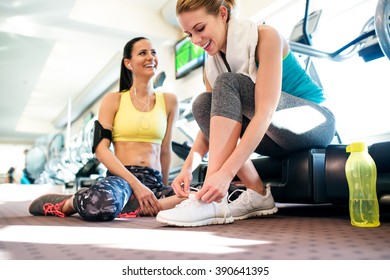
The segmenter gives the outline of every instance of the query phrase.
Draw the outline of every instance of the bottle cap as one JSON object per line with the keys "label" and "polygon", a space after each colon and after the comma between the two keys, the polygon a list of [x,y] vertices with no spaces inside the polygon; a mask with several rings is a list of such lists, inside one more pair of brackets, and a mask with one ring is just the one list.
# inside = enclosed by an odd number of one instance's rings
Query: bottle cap
{"label": "bottle cap", "polygon": [[350,153],[353,152],[359,152],[368,151],[368,147],[367,147],[366,143],[362,142],[356,142],[352,143],[346,147],[346,152]]}

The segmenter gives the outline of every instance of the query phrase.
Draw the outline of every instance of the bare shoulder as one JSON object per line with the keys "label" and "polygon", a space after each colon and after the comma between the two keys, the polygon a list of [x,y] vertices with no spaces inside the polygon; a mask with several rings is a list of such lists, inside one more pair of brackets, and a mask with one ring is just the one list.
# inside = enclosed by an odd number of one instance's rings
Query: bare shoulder
{"label": "bare shoulder", "polygon": [[119,107],[120,99],[121,94],[118,92],[114,92],[112,93],[108,93],[104,95],[101,101],[100,105],[99,114],[98,118],[100,123],[102,124],[104,128],[112,130],[113,119]]}
{"label": "bare shoulder", "polygon": [[178,99],[176,95],[172,93],[164,92],[163,93],[164,99],[167,104],[174,105],[178,103]]}
{"label": "bare shoulder", "polygon": [[121,96],[121,93],[119,92],[111,92],[106,94],[105,94],[102,99],[102,103],[103,101],[106,102],[110,102],[119,101]]}
{"label": "bare shoulder", "polygon": [[261,45],[266,48],[270,47],[279,49],[279,47],[283,50],[283,54],[288,53],[289,49],[289,47],[286,39],[280,34],[278,30],[271,26],[263,24],[259,25],[258,24],[259,48]]}
{"label": "bare shoulder", "polygon": [[262,37],[267,37],[269,38],[276,37],[281,39],[282,37],[278,30],[271,26],[263,24],[259,25],[258,26],[258,30],[260,39]]}
{"label": "bare shoulder", "polygon": [[164,99],[166,110],[169,115],[170,115],[172,112],[175,116],[178,110],[178,99],[176,95],[172,93],[163,92]]}
{"label": "bare shoulder", "polygon": [[121,93],[119,92],[112,92],[105,94],[101,100],[101,106],[103,106],[107,105],[111,107],[118,105],[119,106],[121,95]]}

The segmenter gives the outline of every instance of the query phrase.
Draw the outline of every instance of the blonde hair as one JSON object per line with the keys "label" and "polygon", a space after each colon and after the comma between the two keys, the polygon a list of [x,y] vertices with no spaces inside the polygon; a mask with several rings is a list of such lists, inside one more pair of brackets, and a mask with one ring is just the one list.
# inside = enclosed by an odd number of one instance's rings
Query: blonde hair
{"label": "blonde hair", "polygon": [[227,9],[230,17],[231,11],[235,5],[235,0],[178,0],[176,6],[176,15],[180,15],[181,13],[196,10],[203,7],[206,9],[207,13],[216,16],[219,12],[219,8],[224,5]]}

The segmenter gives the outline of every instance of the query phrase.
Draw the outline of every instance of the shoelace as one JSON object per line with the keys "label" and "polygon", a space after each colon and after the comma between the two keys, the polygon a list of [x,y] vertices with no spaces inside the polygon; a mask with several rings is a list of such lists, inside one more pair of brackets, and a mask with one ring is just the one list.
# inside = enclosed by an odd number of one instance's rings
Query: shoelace
{"label": "shoelace", "polygon": [[45,216],[48,214],[49,214],[63,218],[65,217],[65,214],[59,210],[65,202],[65,201],[62,202],[57,204],[49,203],[44,204],[43,207],[44,212]]}
{"label": "shoelace", "polygon": [[[197,201],[197,200],[193,194],[190,194],[188,198],[177,205],[176,206],[176,207],[181,208],[195,201]],[[195,191],[193,192],[198,192],[199,190],[198,188],[190,186],[190,190]]]}
{"label": "shoelace", "polygon": [[224,204],[225,209],[224,218],[226,222],[227,216],[227,212],[228,214],[230,210],[228,205],[229,204],[225,203]]}
{"label": "shoelace", "polygon": [[190,190],[195,191],[193,192],[198,192],[199,190],[200,189],[194,186],[190,186]]}
{"label": "shoelace", "polygon": [[139,211],[140,213],[140,206],[139,208],[132,212],[126,213],[120,213],[118,216],[118,218],[135,218],[140,216]]}
{"label": "shoelace", "polygon": [[194,195],[190,194],[188,198],[177,205],[176,204],[176,208],[181,208],[185,207],[190,204],[197,201],[197,200]]}
{"label": "shoelace", "polygon": [[[228,197],[228,201],[229,203],[233,203],[237,202],[240,197],[241,199],[244,204],[248,204],[250,201],[250,197],[246,191],[241,189],[235,189]],[[236,199],[232,201],[231,199],[230,199],[235,192],[242,192]]]}

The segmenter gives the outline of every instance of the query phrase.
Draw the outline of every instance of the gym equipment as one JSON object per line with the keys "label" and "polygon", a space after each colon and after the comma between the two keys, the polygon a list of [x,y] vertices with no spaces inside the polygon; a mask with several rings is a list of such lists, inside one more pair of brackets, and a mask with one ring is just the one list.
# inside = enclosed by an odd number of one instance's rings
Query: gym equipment
{"label": "gym equipment", "polygon": [[102,178],[104,173],[105,173],[106,169],[95,157],[92,151],[93,150],[95,129],[95,122],[97,122],[97,118],[91,114],[86,117],[84,126],[81,132],[82,138],[81,143],[78,149],[79,159],[83,164],[80,169],[76,172],[74,181],[75,187],[75,191],[82,187],[88,187],[94,184],[98,180]]}
{"label": "gym equipment", "polygon": [[390,5],[389,0],[379,0],[378,2],[376,11],[375,16],[375,29],[379,40],[379,44],[382,50],[386,56],[390,59]]}
{"label": "gym equipment", "polygon": [[[360,35],[339,49],[331,53],[319,50],[312,47],[310,43],[310,34],[308,33],[309,17],[308,10],[310,1],[306,0],[305,16],[302,23],[302,30],[303,42],[298,42],[290,41],[290,47],[294,52],[310,56],[310,57],[325,58],[335,61],[342,61],[349,58],[357,53],[362,56],[365,61],[369,61],[386,55],[389,60],[390,58],[390,5],[389,0],[378,0],[377,7],[374,16],[364,25]],[[366,53],[369,57],[365,58]],[[375,18],[375,25],[373,23]]]}
{"label": "gym equipment", "polygon": [[[256,168],[265,182],[270,182],[273,187],[273,194],[276,202],[295,203],[308,203],[317,204],[321,203],[348,204],[349,200],[349,191],[345,171],[345,166],[348,155],[346,151],[346,145],[341,144],[341,140],[338,138],[340,144],[331,144],[325,149],[312,149],[293,153],[280,160],[261,157],[253,160]],[[341,61],[348,58],[357,53],[367,61],[384,56],[378,54],[378,43],[376,48],[373,42],[378,39],[381,49],[389,59],[390,46],[388,42],[390,13],[389,0],[380,0],[377,5],[374,29],[374,18],[370,19],[363,27],[361,35],[349,43],[333,53],[327,53],[314,49],[311,45],[311,35],[307,30],[307,25],[316,26],[320,13],[308,15],[309,0],[306,0],[305,16],[302,22],[298,23],[296,27],[302,27],[302,36],[298,36],[298,42],[290,41],[291,50],[312,57],[326,58],[337,61]],[[377,166],[377,193],[380,204],[390,204],[390,160],[390,142],[372,144],[368,149]],[[273,173],[268,172],[267,167],[272,164],[273,168]],[[310,28],[311,33],[316,28]]]}
{"label": "gym equipment", "polygon": [[103,173],[100,162],[96,160],[92,153],[93,137],[93,129],[95,118],[92,113],[88,113],[85,117],[80,131],[71,141],[68,148],[65,150],[65,138],[64,134],[60,133],[49,135],[38,141],[33,148],[28,151],[26,158],[26,170],[29,176],[33,179],[35,183],[43,184],[47,183],[65,185],[66,189],[75,187],[76,191],[80,187],[88,186],[94,183]]}
{"label": "gym equipment", "polygon": [[192,113],[192,104],[197,96],[195,96],[182,100],[179,104],[179,115],[178,119],[176,123],[176,127],[185,135],[188,140],[183,142],[183,145],[175,141],[172,141],[172,148],[175,154],[180,158],[184,160],[186,159],[190,151],[192,143],[194,142],[193,130],[191,128],[191,124],[195,121],[194,117]]}
{"label": "gym equipment", "polygon": [[155,78],[154,77],[153,87],[156,89],[163,86],[165,79],[166,79],[166,75],[164,71],[163,71],[158,74],[157,74]]}
{"label": "gym equipment", "polygon": [[28,177],[35,181],[40,175],[44,170],[47,159],[46,153],[45,153],[43,148],[39,146],[35,146],[28,150],[28,151],[26,155],[26,170]]}

